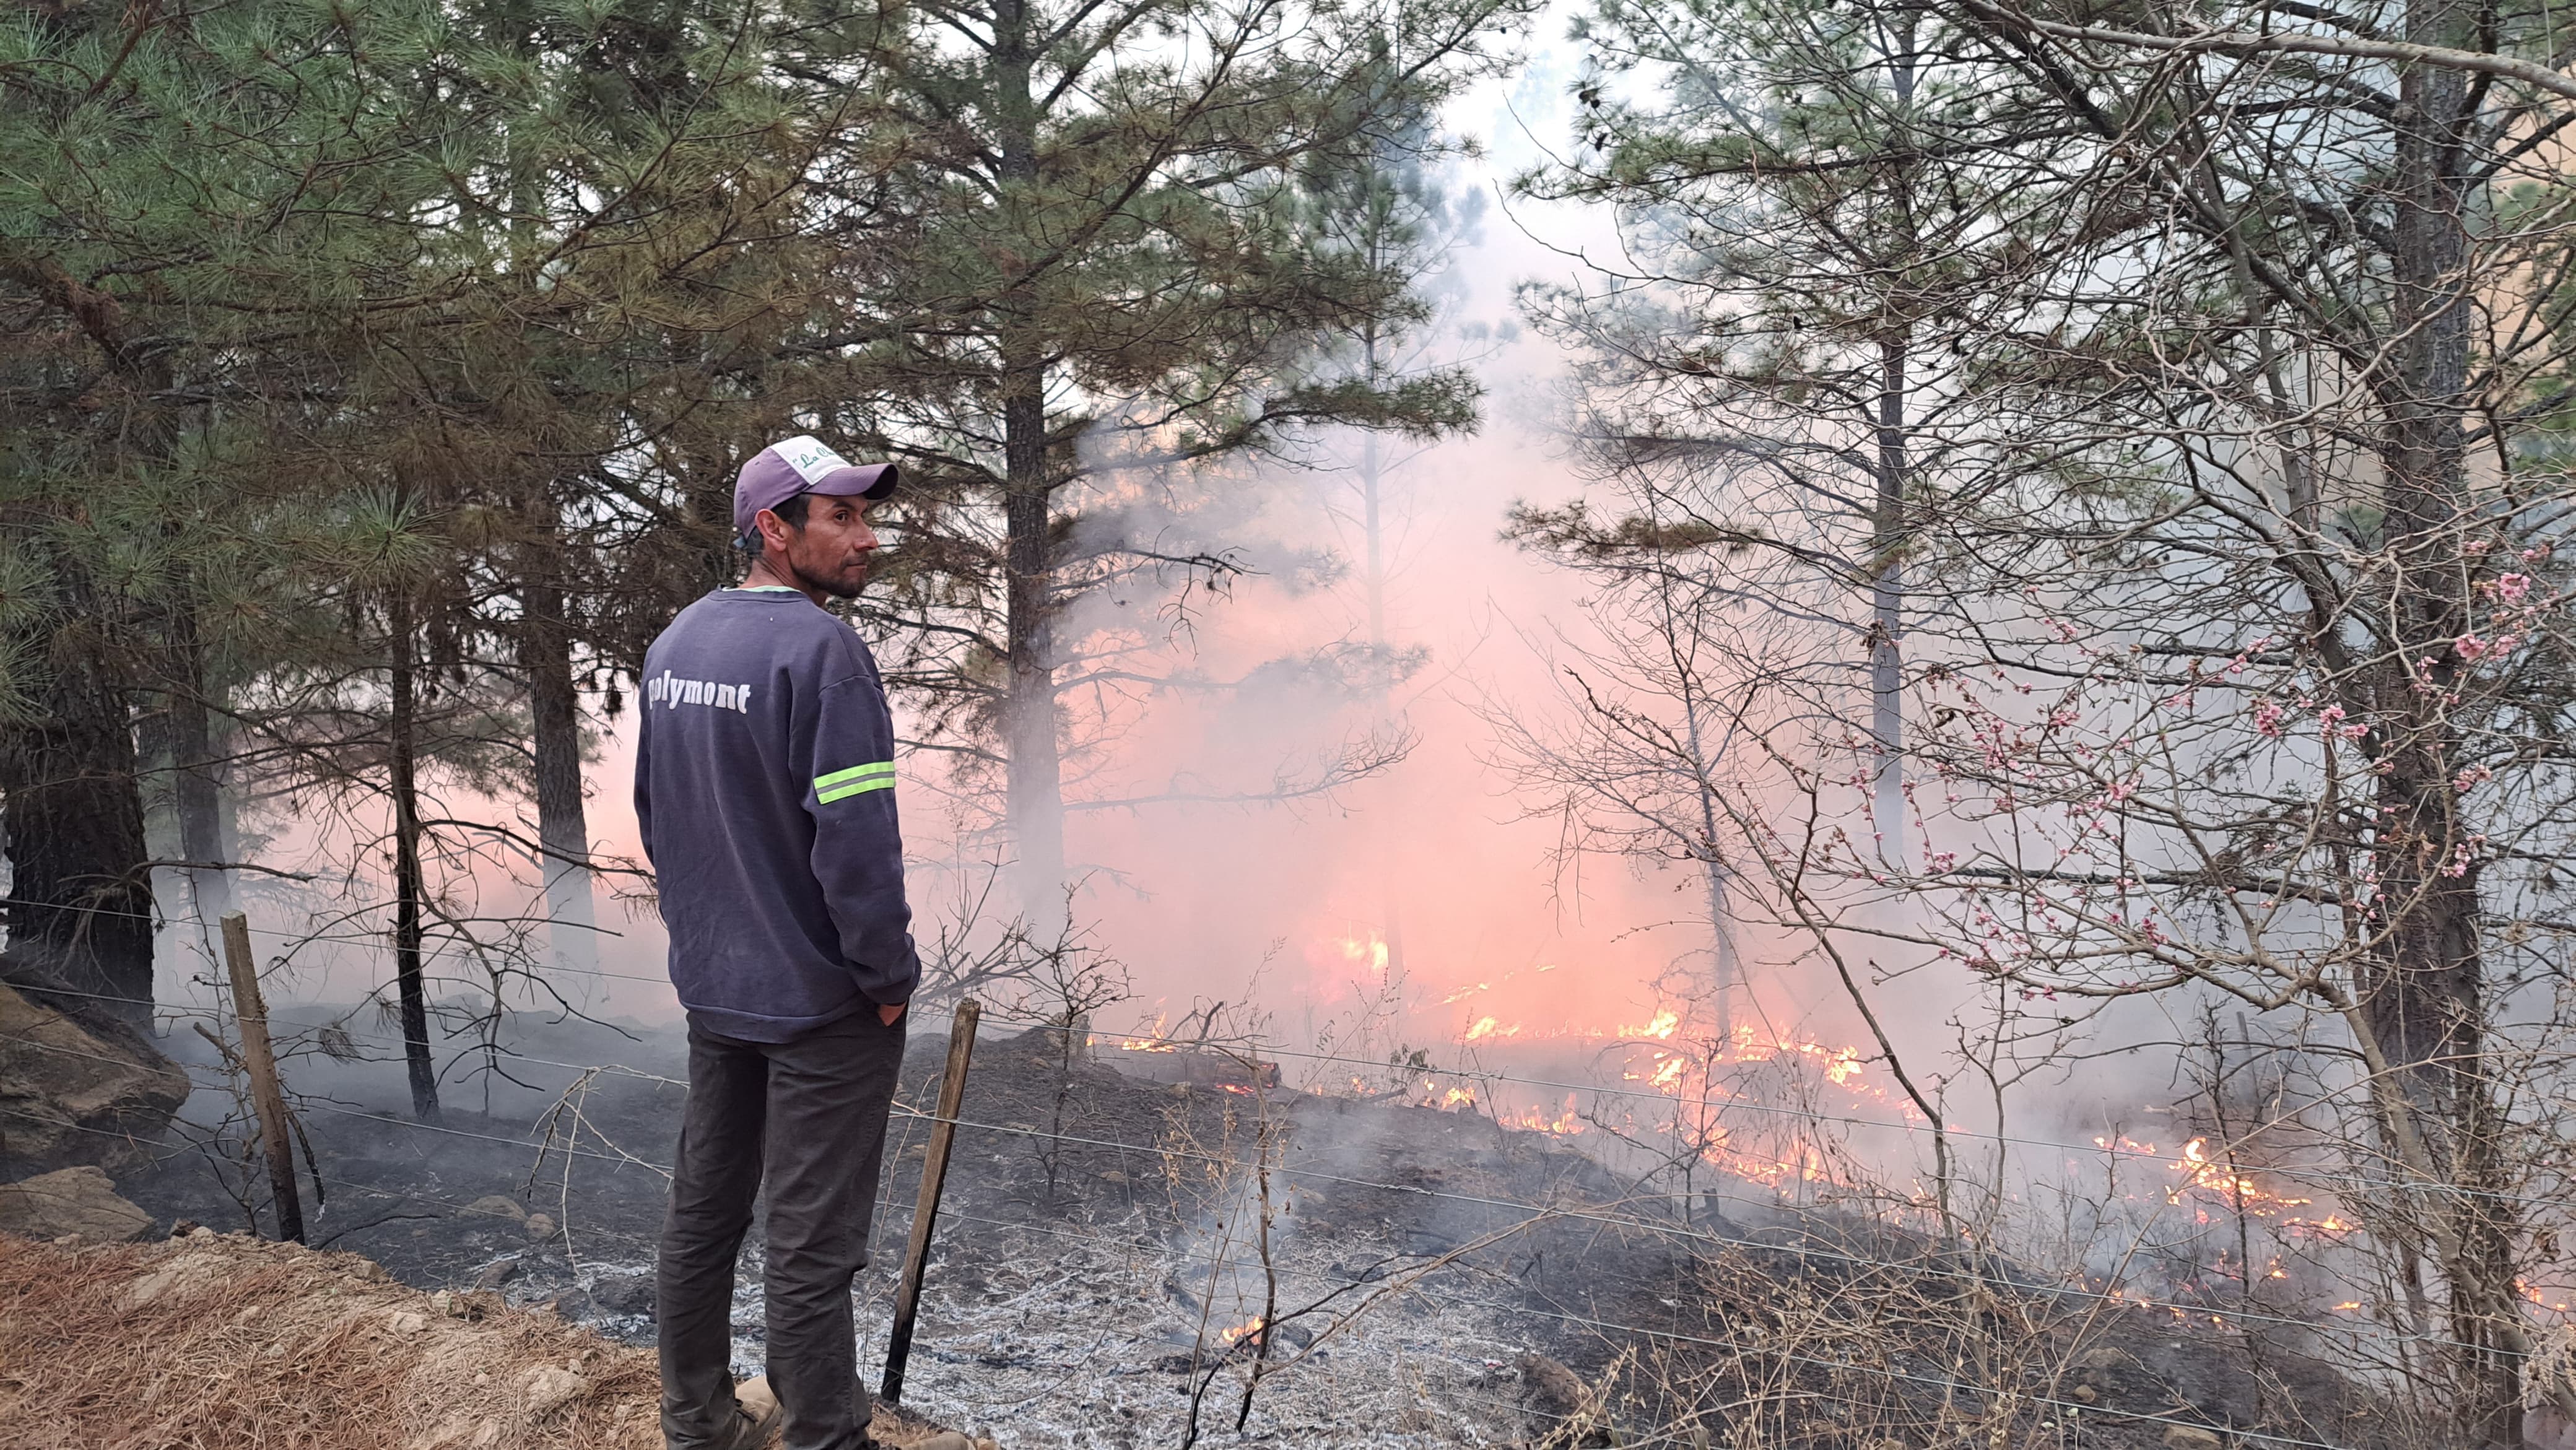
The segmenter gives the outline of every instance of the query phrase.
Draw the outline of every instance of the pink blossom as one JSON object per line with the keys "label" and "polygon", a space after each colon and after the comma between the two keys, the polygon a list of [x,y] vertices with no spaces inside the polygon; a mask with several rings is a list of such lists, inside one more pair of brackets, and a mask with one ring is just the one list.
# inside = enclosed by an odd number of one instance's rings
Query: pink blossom
{"label": "pink blossom", "polygon": [[2528,593],[2531,581],[2527,575],[2519,573],[2507,573],[2495,580],[2495,589],[2499,598],[2508,601],[2519,601]]}
{"label": "pink blossom", "polygon": [[2279,704],[2266,700],[2257,702],[2255,717],[2255,725],[2259,733],[2269,738],[2278,739],[2285,735],[2281,723],[2287,713]]}
{"label": "pink blossom", "polygon": [[2490,647],[2486,642],[2471,634],[2458,637],[2453,643],[2453,648],[2464,660],[2474,661],[2487,653]]}

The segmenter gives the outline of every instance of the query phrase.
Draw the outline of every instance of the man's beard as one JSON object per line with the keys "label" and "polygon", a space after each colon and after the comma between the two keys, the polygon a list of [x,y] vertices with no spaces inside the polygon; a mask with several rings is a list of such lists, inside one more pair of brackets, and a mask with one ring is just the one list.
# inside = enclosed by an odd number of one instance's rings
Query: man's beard
{"label": "man's beard", "polygon": [[859,567],[857,580],[846,585],[836,580],[815,576],[789,560],[787,569],[800,585],[836,599],[847,600],[858,597],[864,586],[866,572],[864,564]]}

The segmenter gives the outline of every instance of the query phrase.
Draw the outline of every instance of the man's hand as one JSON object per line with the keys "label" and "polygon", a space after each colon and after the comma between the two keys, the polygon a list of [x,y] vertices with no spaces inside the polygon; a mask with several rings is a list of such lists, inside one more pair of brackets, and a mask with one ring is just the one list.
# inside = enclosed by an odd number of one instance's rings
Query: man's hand
{"label": "man's hand", "polygon": [[875,1009],[882,1025],[889,1027],[897,1023],[904,1015],[908,1004],[895,1004],[891,1005],[880,1005]]}

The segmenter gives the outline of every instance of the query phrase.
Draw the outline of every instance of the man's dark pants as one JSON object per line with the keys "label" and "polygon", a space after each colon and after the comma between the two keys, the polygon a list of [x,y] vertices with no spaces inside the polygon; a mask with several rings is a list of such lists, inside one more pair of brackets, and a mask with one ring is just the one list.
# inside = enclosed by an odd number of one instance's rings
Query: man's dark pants
{"label": "man's dark pants", "polygon": [[671,1450],[723,1445],[736,1414],[731,1373],[731,1307],[736,1261],[765,1177],[768,1191],[765,1289],[767,1374],[782,1406],[788,1450],[849,1450],[866,1445],[871,1401],[856,1372],[851,1284],[866,1254],[889,1109],[905,1041],[905,1025],[885,1026],[872,1006],[786,1043],[745,1043],[690,1022],[689,1090],[658,1265],[657,1288],[664,1436]]}

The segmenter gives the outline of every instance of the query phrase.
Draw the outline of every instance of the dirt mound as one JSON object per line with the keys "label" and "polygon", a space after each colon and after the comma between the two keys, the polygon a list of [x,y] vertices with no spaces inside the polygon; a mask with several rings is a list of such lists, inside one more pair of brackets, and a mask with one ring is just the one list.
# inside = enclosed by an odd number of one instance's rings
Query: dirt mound
{"label": "dirt mound", "polygon": [[[17,1450],[141,1450],[182,1444],[196,1450],[522,1450],[658,1450],[657,1384],[653,1354],[614,1345],[545,1311],[506,1308],[497,1294],[420,1293],[395,1282],[370,1259],[201,1231],[159,1244],[55,1245],[0,1234],[0,1420]],[[882,1410],[872,1433],[888,1446],[921,1446],[939,1427]]]}

